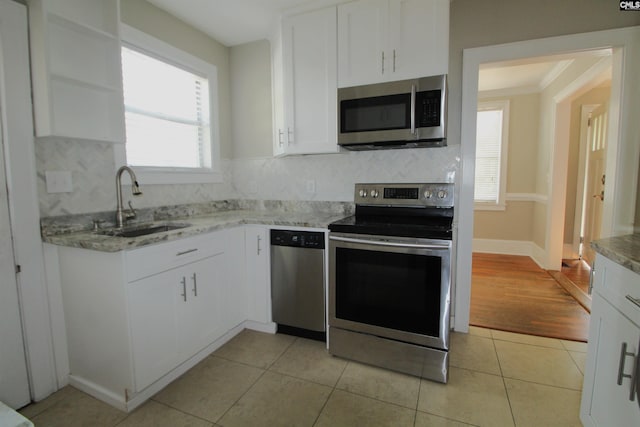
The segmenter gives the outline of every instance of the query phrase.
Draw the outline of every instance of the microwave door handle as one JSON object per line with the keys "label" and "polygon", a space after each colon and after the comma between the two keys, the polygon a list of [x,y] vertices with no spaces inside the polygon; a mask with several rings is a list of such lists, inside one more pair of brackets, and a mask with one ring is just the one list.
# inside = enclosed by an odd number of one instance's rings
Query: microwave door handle
{"label": "microwave door handle", "polygon": [[411,134],[415,136],[416,130],[416,119],[415,115],[416,101],[416,85],[412,83],[411,92],[411,116],[410,114],[411,120]]}

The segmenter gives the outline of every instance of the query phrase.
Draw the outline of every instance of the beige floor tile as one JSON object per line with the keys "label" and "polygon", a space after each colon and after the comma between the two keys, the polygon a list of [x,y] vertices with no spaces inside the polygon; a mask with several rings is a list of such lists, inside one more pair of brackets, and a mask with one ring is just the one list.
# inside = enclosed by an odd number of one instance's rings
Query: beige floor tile
{"label": "beige floor tile", "polygon": [[60,426],[69,427],[83,427],[87,426],[98,427],[112,427],[125,418],[127,414],[112,407],[90,396],[71,387],[67,387],[70,389],[65,391],[65,395],[54,404],[31,419],[36,426],[41,427],[56,427]]}
{"label": "beige floor tile", "polygon": [[196,366],[155,395],[153,399],[184,412],[215,422],[252,386],[263,373],[263,370],[242,364],[211,356]]}
{"label": "beige floor tile", "polygon": [[505,341],[535,345],[552,348],[561,349],[565,348],[562,344],[561,340],[557,339],[528,335],[496,330],[492,330],[492,335],[495,340]]}
{"label": "beige floor tile", "polygon": [[504,377],[539,383],[543,384],[580,390],[582,386],[583,376],[573,360],[567,351],[504,341],[495,341],[498,357]]}
{"label": "beige floor tile", "polygon": [[442,384],[422,379],[418,406],[418,410],[449,419],[482,426],[513,426],[513,421],[503,380],[500,376],[451,367],[448,384]]}
{"label": "beige floor tile", "polygon": [[331,393],[332,388],[272,372],[266,372],[254,385],[222,418],[218,423],[226,427],[241,426],[311,426],[317,418]]}
{"label": "beige floor tile", "polygon": [[420,385],[420,379],[416,377],[354,362],[349,362],[336,386],[336,388],[406,407],[412,409],[416,409]]}
{"label": "beige floor tile", "polygon": [[333,387],[335,386],[347,363],[347,361],[330,355],[327,351],[325,343],[301,338],[298,338],[272,366],[270,370],[303,379]]}
{"label": "beige floor tile", "polygon": [[479,336],[487,338],[492,338],[491,334],[492,330],[491,329],[473,326],[469,326],[469,334],[477,336]]}
{"label": "beige floor tile", "polygon": [[266,369],[276,361],[292,343],[295,339],[294,337],[280,334],[269,334],[245,329],[239,334],[215,352],[215,355],[223,358],[251,365],[262,369]]}
{"label": "beige floor tile", "polygon": [[581,393],[578,391],[509,379],[505,379],[507,389],[517,427],[561,426],[565,427],[582,426],[579,416]]}
{"label": "beige floor tile", "polygon": [[584,375],[586,366],[586,358],[587,354],[582,352],[569,351],[569,353],[572,359],[573,359],[581,373]]}
{"label": "beige floor tile", "polygon": [[562,340],[562,343],[565,349],[570,351],[586,353],[587,351],[587,343],[574,341]]}
{"label": "beige floor tile", "polygon": [[60,401],[66,398],[73,398],[79,391],[71,386],[66,386],[37,403],[33,403],[19,410],[22,415],[29,419],[31,419],[45,410],[51,407]]}
{"label": "beige floor tile", "polygon": [[498,375],[500,375],[500,368],[493,340],[479,336],[453,332],[450,337],[450,350],[449,354],[450,360],[450,366],[468,369]]}
{"label": "beige floor tile", "polygon": [[425,413],[420,411],[417,411],[415,423],[415,427],[461,427],[472,426],[472,425],[449,419],[430,414]]}
{"label": "beige floor tile", "polygon": [[154,401],[147,401],[144,405],[138,408],[128,416],[122,423],[118,424],[118,427],[212,427],[213,423],[208,422]]}
{"label": "beige floor tile", "polygon": [[413,426],[414,422],[415,410],[410,409],[340,390],[335,390],[332,394],[314,426],[317,427],[343,427],[361,426],[374,427],[379,426],[383,427],[390,426],[398,427],[407,426]]}

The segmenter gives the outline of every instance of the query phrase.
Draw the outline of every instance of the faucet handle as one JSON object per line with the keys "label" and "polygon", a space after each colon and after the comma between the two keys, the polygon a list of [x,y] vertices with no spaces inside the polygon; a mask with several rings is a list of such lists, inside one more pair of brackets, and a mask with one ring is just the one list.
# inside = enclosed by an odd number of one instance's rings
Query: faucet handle
{"label": "faucet handle", "polygon": [[93,219],[92,222],[92,228],[95,233],[101,229],[101,225],[105,222],[105,220],[97,219]]}
{"label": "faucet handle", "polygon": [[126,211],[125,216],[127,219],[131,219],[135,218],[137,213],[133,206],[131,201],[129,199],[128,204],[129,208],[130,208],[129,212],[127,212]]}

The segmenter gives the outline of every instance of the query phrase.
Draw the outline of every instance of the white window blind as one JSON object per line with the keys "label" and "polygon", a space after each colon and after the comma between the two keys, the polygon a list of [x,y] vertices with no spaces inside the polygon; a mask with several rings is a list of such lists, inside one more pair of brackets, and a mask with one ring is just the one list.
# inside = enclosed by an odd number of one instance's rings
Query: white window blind
{"label": "white window blind", "polygon": [[475,178],[475,187],[474,196],[475,202],[497,205],[504,203],[504,195],[506,184],[506,148],[508,128],[508,101],[501,102],[480,103],[477,116],[476,153]]}
{"label": "white window blind", "polygon": [[212,160],[210,134],[209,82],[206,78],[128,47],[122,47],[123,82],[126,126],[126,154],[128,164],[135,166],[175,168],[211,168]]}

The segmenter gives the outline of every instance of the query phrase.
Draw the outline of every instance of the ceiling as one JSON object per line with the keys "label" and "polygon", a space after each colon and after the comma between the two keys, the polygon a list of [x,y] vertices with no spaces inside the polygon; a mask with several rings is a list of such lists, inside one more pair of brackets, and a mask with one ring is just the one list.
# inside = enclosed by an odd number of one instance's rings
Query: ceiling
{"label": "ceiling", "polygon": [[[531,93],[540,92],[554,81],[576,59],[580,57],[591,56],[598,58],[611,57],[611,49],[601,49],[550,56],[536,57],[492,63],[482,64],[479,71],[478,92],[507,92],[515,90],[520,93]],[[599,80],[607,76],[598,76]]]}
{"label": "ceiling", "polygon": [[[278,18],[286,11],[300,11],[309,10],[346,2],[350,0],[146,0],[205,33],[214,39],[229,47],[263,39],[268,39],[277,23]],[[529,92],[539,92],[554,80],[575,59],[575,55],[532,58],[524,60],[485,64],[481,67],[479,79],[479,91],[504,91],[516,88],[520,91]],[[610,52],[594,51],[587,53],[601,56],[610,55]]]}
{"label": "ceiling", "polygon": [[268,38],[281,13],[289,9],[307,9],[318,8],[344,2],[348,0],[147,0],[152,4],[168,12],[227,46],[233,46],[245,43]]}

